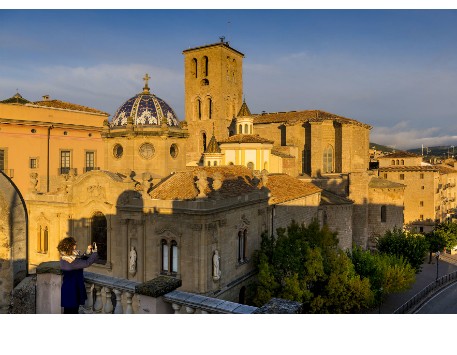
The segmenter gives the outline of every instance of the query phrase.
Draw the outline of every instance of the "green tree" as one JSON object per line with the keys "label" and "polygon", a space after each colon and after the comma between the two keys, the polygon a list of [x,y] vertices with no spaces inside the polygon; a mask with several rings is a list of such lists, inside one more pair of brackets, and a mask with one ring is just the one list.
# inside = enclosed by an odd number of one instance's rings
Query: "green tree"
{"label": "green tree", "polygon": [[376,243],[378,252],[392,255],[401,256],[415,269],[416,273],[420,271],[429,247],[428,243],[424,235],[420,234],[409,233],[400,229],[395,228],[391,231],[387,231],[384,236],[378,238]]}

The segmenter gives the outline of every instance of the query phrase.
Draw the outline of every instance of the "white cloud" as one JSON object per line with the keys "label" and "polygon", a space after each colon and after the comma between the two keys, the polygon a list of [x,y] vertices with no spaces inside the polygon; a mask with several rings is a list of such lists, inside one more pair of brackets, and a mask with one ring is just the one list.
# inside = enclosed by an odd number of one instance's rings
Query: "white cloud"
{"label": "white cloud", "polygon": [[402,121],[392,127],[374,127],[371,132],[370,141],[376,143],[400,149],[420,148],[423,144],[426,147],[453,145],[457,145],[457,135],[441,134],[441,128],[434,127],[423,129],[412,128],[410,122]]}

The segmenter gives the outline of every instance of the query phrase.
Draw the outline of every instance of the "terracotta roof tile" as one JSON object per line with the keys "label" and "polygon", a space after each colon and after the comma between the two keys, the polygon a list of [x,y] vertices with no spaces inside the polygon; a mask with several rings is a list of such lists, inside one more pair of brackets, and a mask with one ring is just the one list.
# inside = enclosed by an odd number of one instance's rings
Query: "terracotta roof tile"
{"label": "terracotta roof tile", "polygon": [[65,109],[77,111],[88,112],[103,115],[109,116],[109,114],[105,112],[92,108],[76,104],[66,102],[58,100],[48,100],[44,101],[37,101],[32,104],[39,106],[64,109]]}
{"label": "terracotta roof tile", "polygon": [[290,176],[286,174],[270,174],[267,181],[266,188],[270,190],[271,196],[270,194],[269,205],[277,204],[296,199],[318,193],[322,191],[320,188],[313,184],[308,182],[301,181],[298,179]]}
{"label": "terracotta roof tile", "polygon": [[274,142],[270,140],[263,138],[258,135],[238,134],[237,134],[220,141],[219,143],[221,144],[226,143],[260,143],[273,144]]}
{"label": "terracotta roof tile", "polygon": [[334,114],[319,110],[306,110],[302,111],[279,112],[275,113],[267,113],[254,116],[254,124],[275,123],[286,123],[293,124],[299,122],[321,122],[325,120],[332,120],[341,123],[359,125],[369,129],[371,129],[371,126],[353,119],[348,118]]}

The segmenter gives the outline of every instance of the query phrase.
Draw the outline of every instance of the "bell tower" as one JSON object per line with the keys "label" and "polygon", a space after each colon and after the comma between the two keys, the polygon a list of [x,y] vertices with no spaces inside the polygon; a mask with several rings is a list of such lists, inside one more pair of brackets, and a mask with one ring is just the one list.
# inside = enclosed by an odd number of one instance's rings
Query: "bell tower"
{"label": "bell tower", "polygon": [[228,42],[225,42],[225,38],[221,37],[219,42],[212,44],[189,49],[183,51],[184,59],[185,83],[185,119],[190,136],[187,151],[187,162],[191,164],[201,163],[202,156],[210,140],[214,124],[214,136],[218,141],[229,137],[229,126],[242,105],[243,92],[242,71],[242,63],[244,54],[230,47]]}

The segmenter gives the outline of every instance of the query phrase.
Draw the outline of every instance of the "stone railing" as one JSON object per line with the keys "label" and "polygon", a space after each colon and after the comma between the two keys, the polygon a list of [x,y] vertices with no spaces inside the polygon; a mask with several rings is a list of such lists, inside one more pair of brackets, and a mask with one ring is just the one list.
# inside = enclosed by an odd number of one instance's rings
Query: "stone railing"
{"label": "stone railing", "polygon": [[[160,276],[152,280],[142,283],[93,273],[84,271],[84,277],[88,298],[84,306],[80,306],[80,313],[121,314],[130,314],[134,313],[145,314],[192,314],[196,313],[205,314],[211,313],[218,314],[282,313],[297,313],[280,311],[286,309],[276,306],[278,300],[274,300],[273,306],[269,303],[261,308],[254,307],[196,294],[175,290],[182,285],[181,279],[165,276]],[[62,274],[59,261],[42,263],[37,267],[36,290],[36,314],[62,314],[61,301]],[[296,308],[295,303],[291,308]],[[284,303],[288,301],[280,300]]]}

